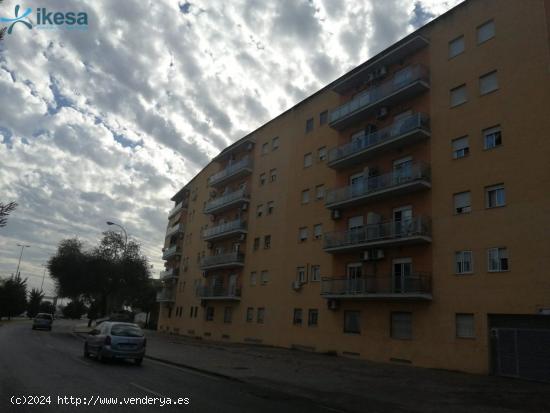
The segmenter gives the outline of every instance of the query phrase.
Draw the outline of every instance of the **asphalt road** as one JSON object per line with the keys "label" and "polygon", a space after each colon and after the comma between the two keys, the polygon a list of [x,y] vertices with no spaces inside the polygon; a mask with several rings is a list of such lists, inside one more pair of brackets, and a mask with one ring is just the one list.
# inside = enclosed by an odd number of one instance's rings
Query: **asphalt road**
{"label": "asphalt road", "polygon": [[[130,362],[112,362],[102,363],[83,357],[83,342],[71,334],[73,323],[65,320],[56,320],[52,331],[32,331],[30,321],[17,321],[0,326],[0,412],[76,412],[85,411],[108,412],[175,412],[286,412],[328,412],[334,410],[317,404],[313,401],[251,385],[212,376],[146,359],[139,368]],[[167,398],[173,400],[188,398],[189,404],[161,406],[161,401]],[[154,405],[124,404],[131,398],[141,398],[136,403],[145,401],[150,402],[157,398]],[[31,400],[42,404],[11,404],[17,402],[29,401],[29,395]],[[108,400],[111,404],[103,404]]]}

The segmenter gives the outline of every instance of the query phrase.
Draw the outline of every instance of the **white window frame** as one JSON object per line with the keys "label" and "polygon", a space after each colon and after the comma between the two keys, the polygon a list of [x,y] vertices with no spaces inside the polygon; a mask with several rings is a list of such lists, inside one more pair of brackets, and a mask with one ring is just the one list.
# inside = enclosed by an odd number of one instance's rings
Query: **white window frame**
{"label": "white window frame", "polygon": [[250,274],[250,285],[253,286],[257,285],[257,273],[256,271],[252,271]]}
{"label": "white window frame", "polygon": [[280,144],[280,138],[278,137],[274,137],[272,140],[272,151],[277,150],[279,148]]}
{"label": "white window frame", "polygon": [[269,271],[267,270],[262,270],[260,274],[260,284],[262,285],[266,285],[269,281]]}
{"label": "white window frame", "polygon": [[308,189],[306,189],[302,191],[301,196],[301,203],[304,204],[308,204],[310,201],[310,190]]}
{"label": "white window frame", "polygon": [[303,161],[303,166],[304,168],[308,168],[312,166],[313,164],[313,157],[311,152],[304,154]]}
{"label": "white window frame", "polygon": [[313,238],[316,239],[321,239],[323,235],[323,233],[322,224],[315,224],[313,228]]}
{"label": "white window frame", "polygon": [[261,173],[259,178],[260,178],[259,182],[261,187],[262,186],[265,185],[266,181],[267,181],[267,177],[265,173]]}
{"label": "white window frame", "polygon": [[[510,267],[508,249],[505,247],[496,247],[487,249],[487,266],[488,272],[504,272],[509,271]],[[492,267],[493,259],[492,254],[496,253],[496,267]],[[506,262],[506,268],[503,268],[503,261],[505,258]]]}
{"label": "white window frame", "polygon": [[469,138],[467,135],[452,140],[453,159],[460,159],[465,157],[469,155]]}
{"label": "white window frame", "polygon": [[274,168],[270,170],[270,182],[275,182],[277,179],[277,170],[278,169]]}
{"label": "white window frame", "polygon": [[494,70],[479,77],[479,91],[481,96],[486,95],[498,90],[499,88],[497,74],[497,70]]}
{"label": "white window frame", "polygon": [[326,160],[327,158],[327,154],[328,154],[326,145],[318,149],[318,158],[319,162],[322,162]]}
{"label": "white window frame", "polygon": [[274,210],[274,201],[268,201],[267,206],[267,215],[269,215],[273,214]]}
{"label": "white window frame", "polygon": [[[485,188],[486,208],[489,209],[502,207],[506,206],[506,195],[505,186],[502,184],[496,184],[498,185],[493,185]],[[491,198],[494,191],[495,195],[495,204],[491,206]],[[502,194],[500,198],[499,194]]]}
{"label": "white window frame", "polygon": [[266,142],[262,144],[261,153],[263,155],[265,155],[269,153],[269,142]]}
{"label": "white window frame", "polygon": [[[462,250],[455,252],[455,274],[460,275],[469,274],[473,274],[473,254],[471,250]],[[469,270],[465,270],[465,265],[467,262],[469,266]]]}
{"label": "white window frame", "polygon": [[300,227],[299,230],[299,234],[298,238],[299,242],[303,242],[307,241],[308,237],[308,227]]}
{"label": "white window frame", "polygon": [[[500,125],[498,125],[482,130],[483,135],[483,139],[484,149],[487,150],[494,149],[502,145],[502,131]],[[497,140],[500,140],[500,143],[497,144]],[[488,143],[492,143],[489,145]]]}
{"label": "white window frame", "polygon": [[315,195],[317,200],[320,200],[324,198],[325,194],[325,188],[324,184],[320,184],[322,185],[317,185],[315,189],[316,190],[316,194]]}
{"label": "white window frame", "polygon": [[312,265],[311,268],[311,275],[310,280],[313,282],[317,282],[321,280],[320,271],[320,265]]}
{"label": "white window frame", "polygon": [[456,338],[464,338],[471,339],[476,337],[475,332],[475,317],[473,313],[455,313],[455,330]]}
{"label": "white window frame", "polygon": [[296,279],[301,283],[307,283],[307,274],[306,267],[304,266],[298,266],[296,270]]}
{"label": "white window frame", "polygon": [[[453,194],[453,206],[454,214],[457,215],[461,215],[469,213],[472,211],[471,198],[471,191],[465,191]],[[469,202],[469,205],[459,206],[460,204],[457,203],[458,198],[457,197],[462,195],[466,195],[467,194]]]}
{"label": "white window frame", "polygon": [[258,206],[257,204],[256,212],[256,216],[259,217],[263,216],[263,204],[259,204]]}

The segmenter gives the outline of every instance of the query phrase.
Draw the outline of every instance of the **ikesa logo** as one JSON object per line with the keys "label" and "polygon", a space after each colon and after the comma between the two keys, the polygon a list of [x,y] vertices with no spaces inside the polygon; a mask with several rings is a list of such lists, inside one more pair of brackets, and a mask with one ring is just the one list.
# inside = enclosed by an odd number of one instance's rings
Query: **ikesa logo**
{"label": "ikesa logo", "polygon": [[36,8],[35,23],[31,20],[32,14],[32,8],[26,8],[23,12],[21,6],[16,4],[13,18],[9,17],[0,17],[0,23],[9,23],[7,33],[12,34],[15,26],[20,23],[30,29],[52,29],[75,30],[87,30],[88,24],[88,17],[86,12],[78,12],[72,11],[68,12],[50,11],[45,8]]}

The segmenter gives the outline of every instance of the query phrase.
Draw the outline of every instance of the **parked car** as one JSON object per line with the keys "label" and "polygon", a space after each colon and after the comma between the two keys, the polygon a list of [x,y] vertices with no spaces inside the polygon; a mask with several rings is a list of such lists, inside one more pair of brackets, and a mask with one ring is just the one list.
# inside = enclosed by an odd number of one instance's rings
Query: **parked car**
{"label": "parked car", "polygon": [[84,345],[84,356],[88,357],[93,354],[97,360],[102,361],[106,359],[133,359],[136,365],[140,365],[145,354],[146,344],[146,339],[143,332],[138,325],[132,323],[105,321],[93,329],[87,336]]}
{"label": "parked car", "polygon": [[53,317],[51,314],[47,313],[38,313],[35,317],[33,321],[32,328],[33,330],[38,329],[43,329],[50,330],[51,332],[53,321]]}

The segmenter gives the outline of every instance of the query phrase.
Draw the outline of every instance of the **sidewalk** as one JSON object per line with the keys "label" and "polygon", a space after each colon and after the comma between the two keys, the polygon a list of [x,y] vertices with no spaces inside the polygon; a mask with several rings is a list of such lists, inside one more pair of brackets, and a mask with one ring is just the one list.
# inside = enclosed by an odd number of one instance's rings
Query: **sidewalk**
{"label": "sidewalk", "polygon": [[213,342],[147,331],[147,357],[244,382],[260,387],[308,398],[339,410],[354,412],[465,412],[550,412],[550,384],[537,383],[503,378],[482,376],[388,364],[367,362],[362,360],[316,354],[284,349],[243,344]]}

